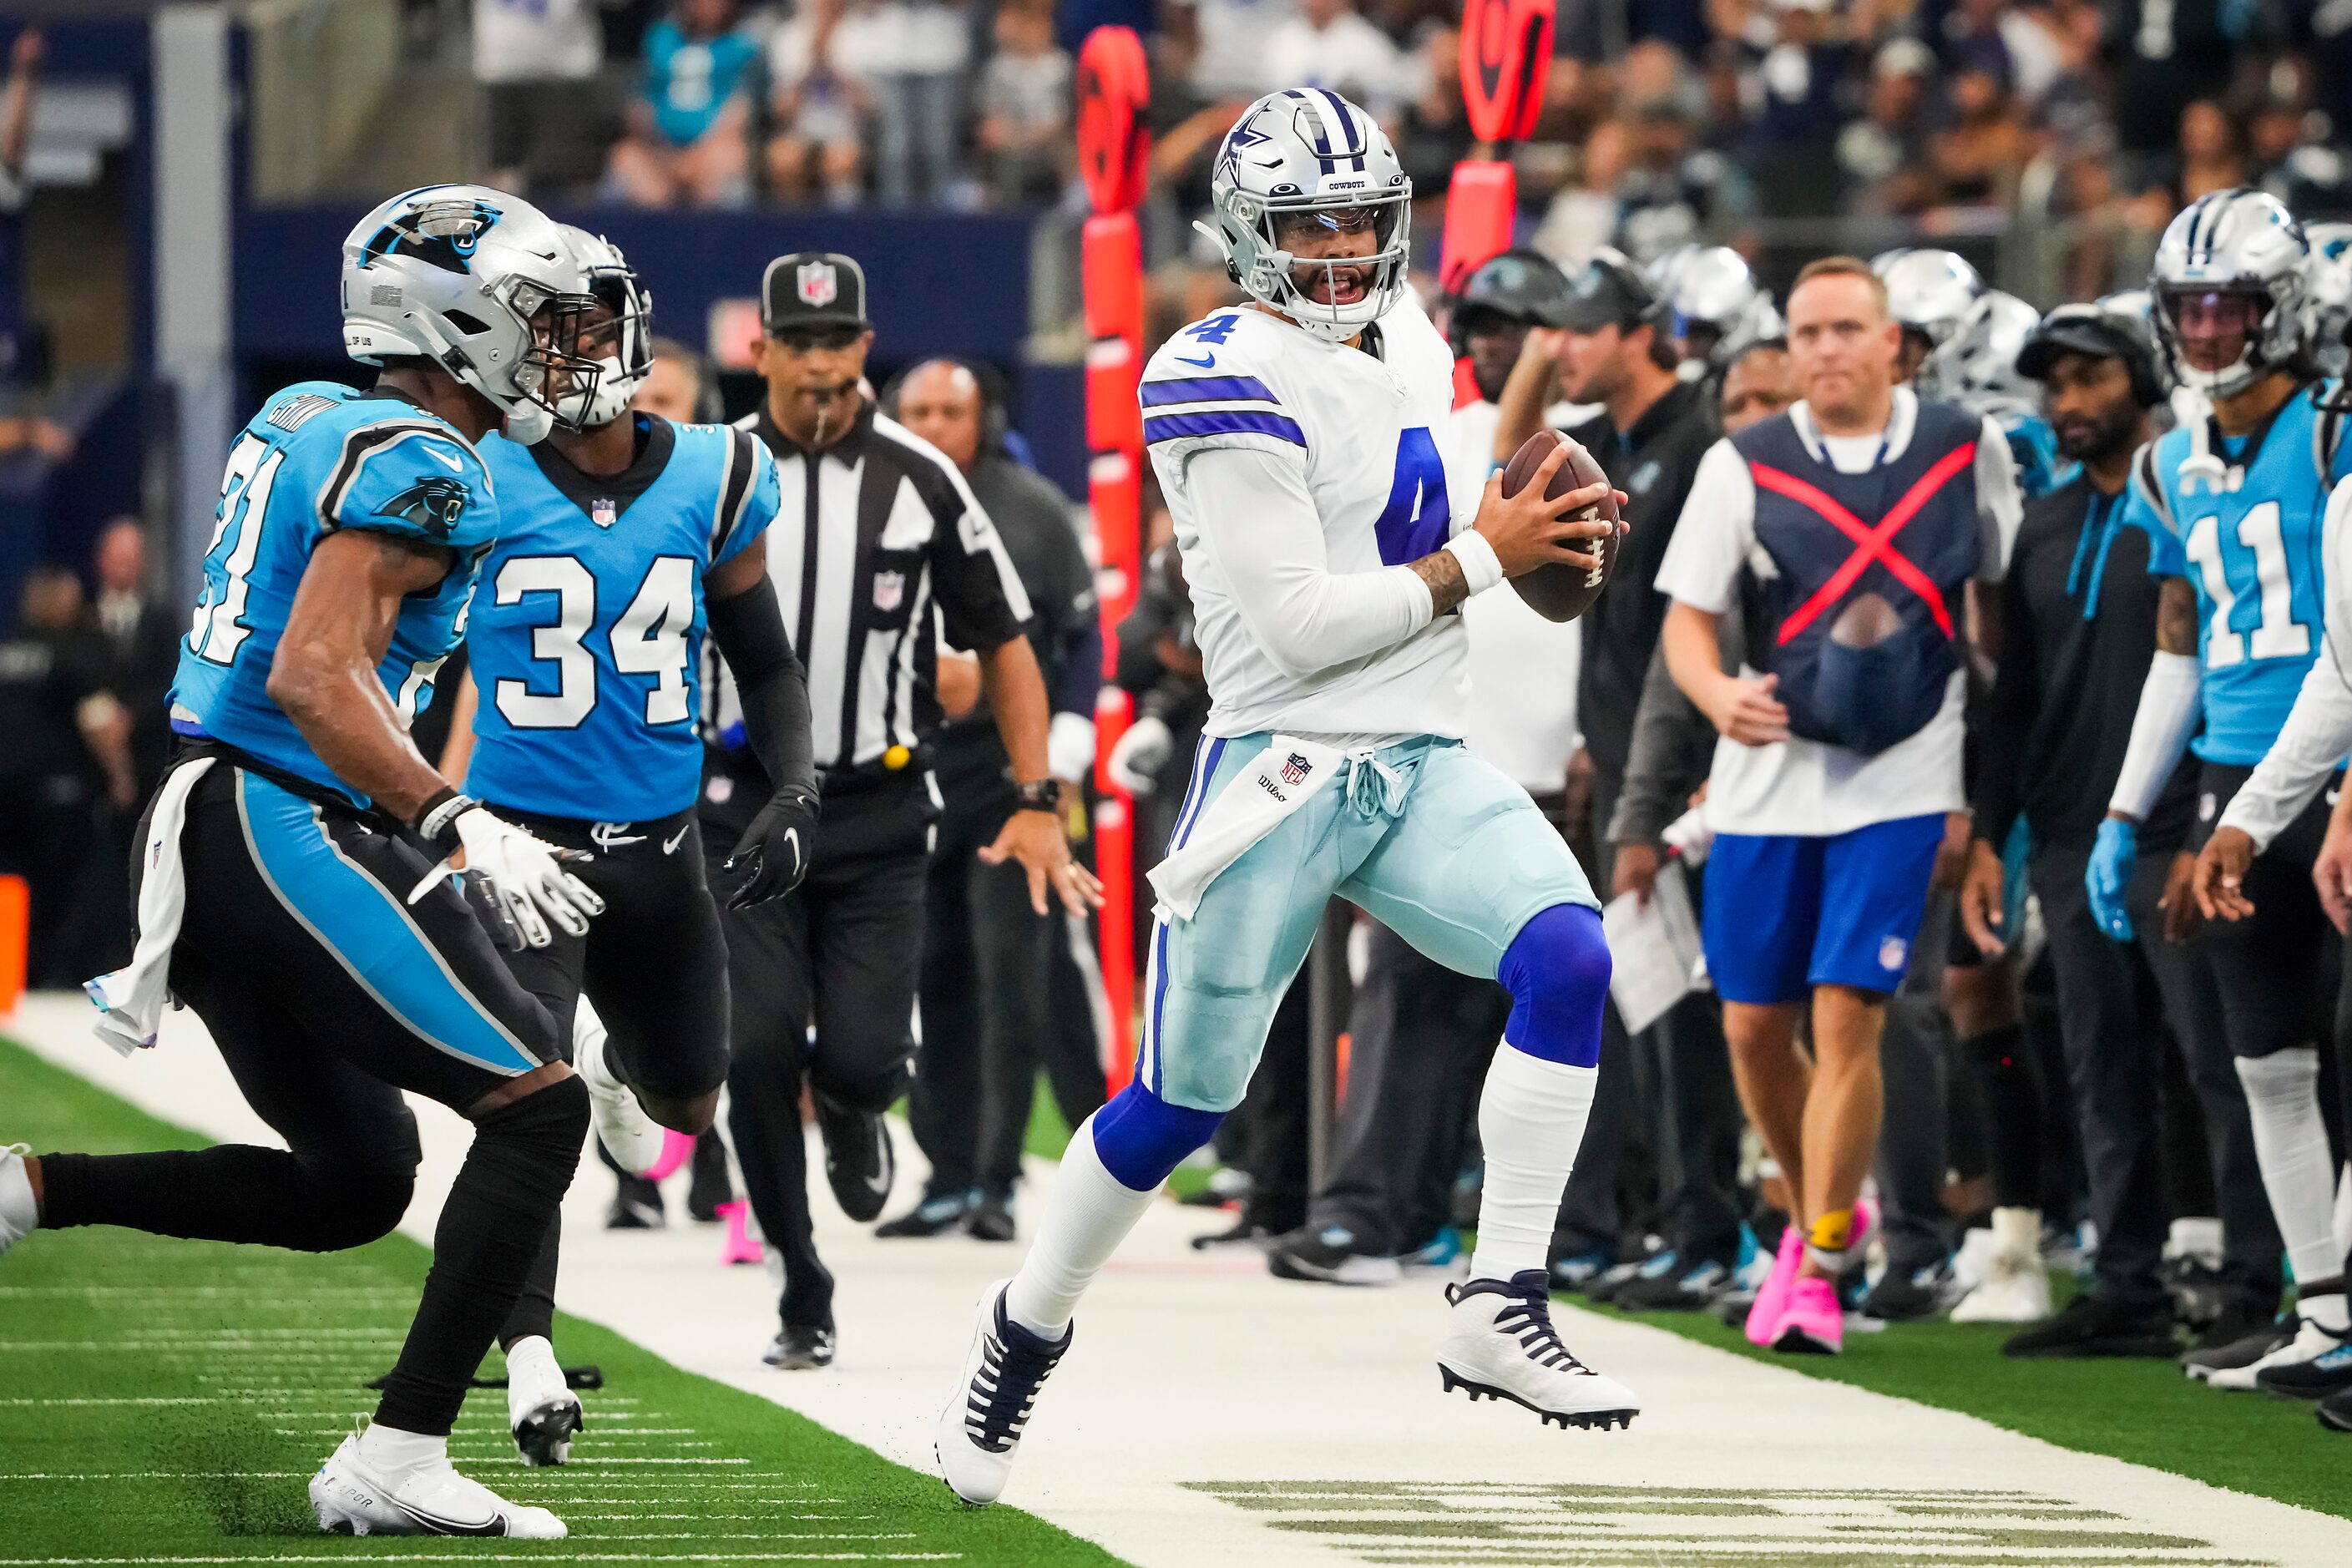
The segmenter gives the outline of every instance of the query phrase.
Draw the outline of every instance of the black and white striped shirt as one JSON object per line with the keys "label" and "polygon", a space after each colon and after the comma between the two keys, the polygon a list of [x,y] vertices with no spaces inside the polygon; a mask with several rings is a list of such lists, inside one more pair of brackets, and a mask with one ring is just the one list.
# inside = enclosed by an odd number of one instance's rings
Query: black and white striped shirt
{"label": "black and white striped shirt", "polygon": [[[799,447],[773,423],[764,405],[737,425],[766,443],[777,460],[782,507],[767,534],[767,563],[795,650],[807,669],[814,760],[822,771],[883,763],[891,747],[905,747],[899,765],[919,751],[942,720],[935,690],[937,621],[954,647],[986,652],[1021,636],[1033,611],[994,527],[954,465],[936,449],[869,405],[843,440],[814,456]],[[715,737],[733,717],[733,698],[713,658],[704,710]]]}

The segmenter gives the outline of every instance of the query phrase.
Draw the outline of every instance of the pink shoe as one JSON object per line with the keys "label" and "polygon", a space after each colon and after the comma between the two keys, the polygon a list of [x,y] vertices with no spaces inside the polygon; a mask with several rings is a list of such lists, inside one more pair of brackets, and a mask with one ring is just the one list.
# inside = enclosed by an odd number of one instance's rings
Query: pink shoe
{"label": "pink shoe", "polygon": [[1756,1296],[1744,1327],[1748,1339],[1759,1347],[1768,1346],[1788,1304],[1789,1289],[1795,1279],[1803,1257],[1804,1239],[1799,1226],[1793,1220],[1783,1230],[1773,1267]]}
{"label": "pink shoe", "polygon": [[642,1173],[649,1180],[660,1182],[686,1165],[692,1156],[698,1141],[693,1136],[670,1129],[665,1131],[665,1141],[661,1153],[654,1165]]}
{"label": "pink shoe", "polygon": [[738,1200],[715,1205],[715,1211],[726,1220],[726,1234],[719,1260],[722,1266],[758,1265],[763,1261],[763,1249],[761,1242],[750,1234],[748,1223],[749,1208],[747,1200]]}
{"label": "pink shoe", "polygon": [[1843,1313],[1832,1281],[1822,1277],[1801,1277],[1791,1283],[1783,1314],[1770,1339],[1771,1349],[1783,1353],[1840,1354],[1843,1347]]}

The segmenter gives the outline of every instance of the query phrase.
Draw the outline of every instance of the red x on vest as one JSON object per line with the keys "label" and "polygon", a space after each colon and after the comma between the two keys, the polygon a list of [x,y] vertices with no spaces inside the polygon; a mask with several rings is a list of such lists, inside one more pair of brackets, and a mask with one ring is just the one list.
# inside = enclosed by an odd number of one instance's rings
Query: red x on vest
{"label": "red x on vest", "polygon": [[1938,489],[1974,461],[1978,443],[1969,442],[1948,454],[1927,471],[1903,495],[1874,528],[1867,525],[1834,498],[1804,479],[1761,463],[1749,465],[1757,485],[1802,504],[1823,518],[1854,542],[1854,551],[1805,603],[1784,619],[1776,640],[1785,646],[1844,594],[1874,561],[1885,564],[1891,574],[1925,601],[1938,629],[1949,639],[1955,636],[1954,625],[1940,589],[1920,568],[1895,550],[1891,541]]}

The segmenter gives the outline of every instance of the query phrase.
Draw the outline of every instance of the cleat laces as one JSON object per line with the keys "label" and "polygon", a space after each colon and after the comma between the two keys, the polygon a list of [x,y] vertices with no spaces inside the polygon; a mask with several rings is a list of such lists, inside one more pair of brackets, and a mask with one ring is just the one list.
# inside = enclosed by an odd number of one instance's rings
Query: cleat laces
{"label": "cleat laces", "polygon": [[1517,1339],[1528,1359],[1544,1367],[1570,1374],[1591,1374],[1589,1368],[1571,1353],[1560,1340],[1549,1315],[1548,1302],[1539,1298],[1512,1297],[1510,1304],[1498,1310],[1495,1320],[1495,1330]]}
{"label": "cleat laces", "polygon": [[1067,1333],[1059,1343],[1049,1343],[1004,1320],[1001,1309],[997,1326],[985,1338],[982,1365],[968,1394],[966,1427],[975,1445],[994,1455],[1007,1452],[1019,1441],[1041,1385],[1071,1342]]}

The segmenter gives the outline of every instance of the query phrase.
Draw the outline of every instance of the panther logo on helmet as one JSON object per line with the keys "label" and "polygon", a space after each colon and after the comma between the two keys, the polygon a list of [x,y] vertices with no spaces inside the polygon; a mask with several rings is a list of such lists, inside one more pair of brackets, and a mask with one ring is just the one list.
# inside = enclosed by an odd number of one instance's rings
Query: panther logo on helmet
{"label": "panther logo on helmet", "polygon": [[469,489],[460,480],[439,475],[420,475],[411,488],[399,493],[376,510],[376,515],[404,521],[425,529],[438,538],[448,538],[471,500]]}
{"label": "panther logo on helmet", "polygon": [[499,222],[500,210],[481,200],[449,200],[430,203],[389,217],[363,249],[359,264],[362,268],[381,258],[400,255],[457,274],[467,273],[482,236]]}

